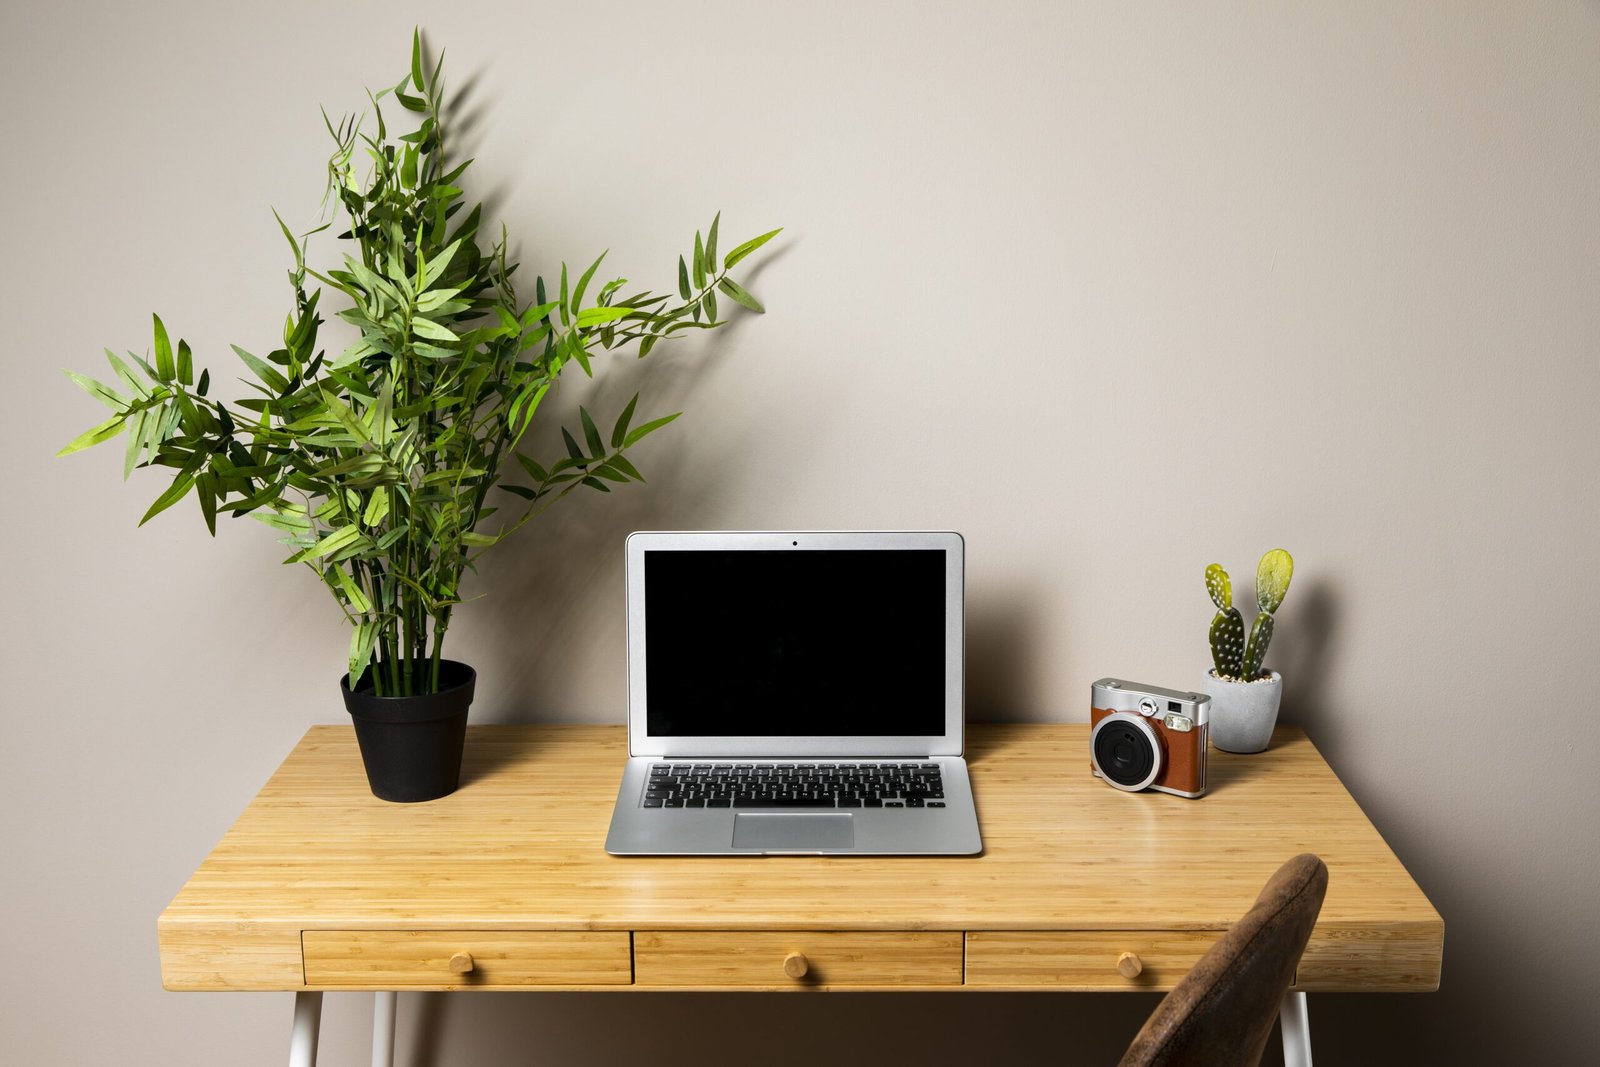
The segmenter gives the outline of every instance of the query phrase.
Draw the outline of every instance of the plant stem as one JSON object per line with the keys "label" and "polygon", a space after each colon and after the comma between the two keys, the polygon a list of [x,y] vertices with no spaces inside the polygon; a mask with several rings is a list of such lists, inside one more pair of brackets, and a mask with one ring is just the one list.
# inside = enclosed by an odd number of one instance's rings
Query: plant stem
{"label": "plant stem", "polygon": [[446,607],[435,621],[433,645],[431,657],[431,677],[432,691],[437,692],[440,684],[440,665],[442,646],[445,633],[448,627],[450,610]]}

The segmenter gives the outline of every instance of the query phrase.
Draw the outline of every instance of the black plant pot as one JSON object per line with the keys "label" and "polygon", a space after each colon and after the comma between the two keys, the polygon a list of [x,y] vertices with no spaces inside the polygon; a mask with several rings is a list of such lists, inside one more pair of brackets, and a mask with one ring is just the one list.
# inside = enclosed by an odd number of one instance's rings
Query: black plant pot
{"label": "black plant pot", "polygon": [[341,689],[347,709],[351,715],[370,787],[375,796],[387,801],[407,803],[433,800],[450,794],[458,787],[469,707],[474,696],[475,670],[462,662],[440,660],[440,692],[410,696],[375,696],[368,673],[352,692],[348,674],[341,679]]}

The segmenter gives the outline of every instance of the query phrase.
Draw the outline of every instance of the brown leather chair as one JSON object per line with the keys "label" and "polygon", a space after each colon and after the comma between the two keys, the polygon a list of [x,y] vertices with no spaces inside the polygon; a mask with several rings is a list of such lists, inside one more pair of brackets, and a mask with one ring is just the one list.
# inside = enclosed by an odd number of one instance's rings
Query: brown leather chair
{"label": "brown leather chair", "polygon": [[1317,856],[1304,853],[1286,862],[1269,880],[1251,909],[1208,951],[1156,1008],[1121,1059],[1119,1067],[1229,1067],[1258,1064],[1323,902],[1328,880],[1327,868]]}

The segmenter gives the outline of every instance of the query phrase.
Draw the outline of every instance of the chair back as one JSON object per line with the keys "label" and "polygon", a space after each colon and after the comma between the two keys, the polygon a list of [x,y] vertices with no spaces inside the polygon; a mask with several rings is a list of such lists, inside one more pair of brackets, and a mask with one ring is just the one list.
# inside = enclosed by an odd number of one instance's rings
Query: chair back
{"label": "chair back", "polygon": [[1327,868],[1317,856],[1304,853],[1286,862],[1269,880],[1252,907],[1205,955],[1160,1003],[1130,1045],[1118,1067],[1232,1067],[1258,1064],[1323,902],[1328,880]]}

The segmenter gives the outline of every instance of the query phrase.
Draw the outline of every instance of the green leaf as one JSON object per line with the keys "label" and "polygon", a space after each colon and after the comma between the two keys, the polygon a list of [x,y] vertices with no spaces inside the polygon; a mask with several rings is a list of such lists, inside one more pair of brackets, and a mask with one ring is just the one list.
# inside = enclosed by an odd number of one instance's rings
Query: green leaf
{"label": "green leaf", "polygon": [[[602,252],[580,278],[574,291],[571,303],[572,311],[577,312],[581,307],[583,298],[587,288],[596,270],[607,254],[607,252]],[[580,314],[580,324],[582,324],[582,318]]]}
{"label": "green leaf", "polygon": [[562,321],[564,325],[570,324],[570,318],[568,313],[569,303],[569,293],[567,265],[563,262],[562,267],[558,303],[560,310]]}
{"label": "green leaf", "polygon": [[120,411],[126,405],[126,401],[117,393],[105,384],[81,374],[69,370],[64,372],[73,382],[96,399],[111,409]]}
{"label": "green leaf", "polygon": [[323,572],[326,583],[329,570],[335,577],[331,584],[335,584],[344,592],[352,610],[358,613],[364,613],[370,610],[371,606],[370,600],[356,583],[346,568],[342,566],[335,565]]}
{"label": "green leaf", "polygon": [[414,317],[411,324],[413,333],[419,336],[435,340],[447,342],[458,342],[462,339],[456,334],[446,327],[422,317]]}
{"label": "green leaf", "polygon": [[636,407],[640,395],[636,392],[615,423],[610,442],[612,448],[621,447]]}
{"label": "green leaf", "polygon": [[379,629],[377,620],[370,618],[363,618],[353,627],[348,660],[348,686],[353,688],[360,684],[363,675],[369,665]]}
{"label": "green leaf", "polygon": [[289,382],[282,374],[265,362],[238,346],[231,346],[238,357],[255,373],[258,378],[279,394],[288,392]]}
{"label": "green leaf", "polygon": [[649,422],[635,429],[626,435],[623,442],[623,447],[630,447],[652,432],[672,422],[680,416],[681,411]]}
{"label": "green leaf", "polygon": [[731,279],[725,276],[719,283],[718,288],[729,296],[742,306],[756,313],[764,313],[764,307],[748,292]]}
{"label": "green leaf", "polygon": [[193,379],[192,360],[192,352],[186,342],[180,339],[177,351],[176,373],[178,381],[185,386],[190,385]]}
{"label": "green leaf", "polygon": [[215,516],[216,504],[216,476],[209,470],[197,474],[195,481],[196,493],[203,518],[210,534],[214,537],[216,532]]}
{"label": "green leaf", "polygon": [[724,260],[724,270],[729,269],[758,249],[782,232],[782,228],[778,228],[738,245],[728,253]]}
{"label": "green leaf", "polygon": [[138,379],[128,365],[107,348],[105,354],[109,364],[117,375],[132,391],[135,396],[142,397],[147,397],[151,395],[151,390]]}
{"label": "green leaf", "polygon": [[509,413],[509,421],[517,426],[516,438],[520,438],[527,428],[541,400],[552,384],[548,380],[540,384],[530,383],[518,396],[511,406]]}
{"label": "green leaf", "polygon": [[581,483],[584,485],[602,492],[611,492],[610,488],[602,481],[592,476],[587,476],[581,479]]}
{"label": "green leaf", "polygon": [[716,248],[720,215],[720,211],[718,211],[710,227],[705,244],[704,255],[704,260],[710,270],[714,270],[716,259]]}
{"label": "green leaf", "polygon": [[171,486],[155,500],[139,522],[140,527],[157,515],[182,499],[194,484],[194,473],[186,469],[179,472]]}
{"label": "green leaf", "polygon": [[324,480],[339,478],[352,475],[358,478],[375,476],[383,472],[388,464],[383,454],[363,452],[316,469],[314,473],[316,478]]}
{"label": "green leaf", "polygon": [[708,290],[704,295],[701,303],[705,310],[708,323],[713,324],[718,323],[718,304],[714,290]]}
{"label": "green leaf", "polygon": [[684,257],[680,255],[678,264],[679,286],[680,297],[685,301],[691,300],[692,292],[689,281],[688,269]]}
{"label": "green leaf", "polygon": [[571,357],[577,361],[587,377],[593,377],[592,368],[588,358],[586,347],[582,339],[575,334],[569,337],[568,351]]}
{"label": "green leaf", "polygon": [[116,437],[125,428],[125,419],[119,415],[102,423],[80,435],[58,451],[57,456],[64,456],[93,446]]}
{"label": "green leaf", "polygon": [[585,439],[589,447],[589,455],[597,457],[605,453],[605,447],[597,428],[587,410],[580,405],[579,412]]}
{"label": "green leaf", "polygon": [[577,323],[580,328],[584,328],[615,321],[625,318],[636,313],[635,309],[621,306],[602,306],[589,308],[579,312],[577,318]]}
{"label": "green leaf", "polygon": [[645,479],[633,464],[621,453],[611,456],[607,463],[632,479],[643,483]]}
{"label": "green leaf", "polygon": [[361,536],[361,531],[358,526],[350,525],[337,528],[312,545],[289,557],[284,563],[308,562],[332,554],[356,542]]}
{"label": "green leaf", "polygon": [[703,288],[705,284],[706,268],[702,238],[700,233],[697,229],[695,236],[692,266],[695,289]]}
{"label": "green leaf", "polygon": [[295,257],[297,268],[302,264],[303,251],[300,243],[274,208],[273,213],[283,235],[292,248]]}
{"label": "green leaf", "polygon": [[529,475],[534,480],[541,483],[548,480],[549,474],[540,464],[520,452],[515,452],[514,456],[517,461]]}
{"label": "green leaf", "polygon": [[421,58],[420,37],[420,28],[414,28],[414,33],[411,63],[411,81],[414,88],[419,92],[425,91]]}
{"label": "green leaf", "polygon": [[387,488],[381,486],[374,489],[371,494],[362,516],[362,523],[369,527],[375,527],[387,516],[390,506],[389,495]]}
{"label": "green leaf", "polygon": [[425,262],[425,283],[420,287],[424,290],[429,289],[443,279],[450,265],[462,246],[465,239],[461,238],[454,241],[443,250]]}
{"label": "green leaf", "polygon": [[530,307],[521,315],[521,322],[525,329],[545,319],[559,306],[557,302],[545,302]]}
{"label": "green leaf", "polygon": [[330,414],[353,436],[363,444],[370,443],[372,439],[368,428],[349,406],[337,397],[319,385],[317,391],[326,411]]}
{"label": "green leaf", "polygon": [[167,331],[158,315],[153,315],[156,377],[162,381],[172,381],[175,377],[173,351]]}
{"label": "green leaf", "polygon": [[575,440],[564,426],[561,431],[565,445],[571,458],[581,466],[586,462],[587,458]]}
{"label": "green leaf", "polygon": [[[455,310],[465,310],[469,305],[453,299],[464,291],[460,287],[447,289],[426,291],[418,299],[416,305],[417,310],[426,313],[430,313],[448,304]],[[497,315],[502,317],[502,324],[514,328],[521,326],[516,319],[501,306],[497,305],[494,309]]]}
{"label": "green leaf", "polygon": [[160,409],[147,409],[132,417],[128,422],[128,439],[125,451],[124,464],[124,481],[128,479],[143,454],[149,432],[157,427],[163,414]]}

